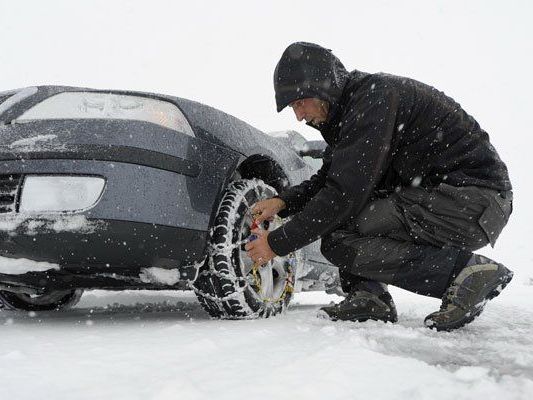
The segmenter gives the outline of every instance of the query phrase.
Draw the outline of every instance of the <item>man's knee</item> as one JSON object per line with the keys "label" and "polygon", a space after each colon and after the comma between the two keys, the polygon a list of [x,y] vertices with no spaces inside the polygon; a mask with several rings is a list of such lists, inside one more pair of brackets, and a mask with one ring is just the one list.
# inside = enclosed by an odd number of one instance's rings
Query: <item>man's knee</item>
{"label": "man's knee", "polygon": [[352,264],[357,251],[345,241],[359,235],[357,233],[347,230],[340,229],[329,234],[323,237],[321,243],[321,253],[327,260],[338,267]]}

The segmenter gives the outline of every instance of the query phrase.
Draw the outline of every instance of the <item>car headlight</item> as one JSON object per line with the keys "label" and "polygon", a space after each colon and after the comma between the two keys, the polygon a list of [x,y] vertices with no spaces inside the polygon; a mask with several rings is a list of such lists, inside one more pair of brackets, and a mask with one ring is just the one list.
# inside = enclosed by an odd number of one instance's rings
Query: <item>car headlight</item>
{"label": "car headlight", "polygon": [[80,211],[88,208],[94,205],[100,197],[103,191],[105,184],[105,179],[100,177],[78,176],[34,176],[30,175],[25,177],[21,197],[19,212],[43,212]]}

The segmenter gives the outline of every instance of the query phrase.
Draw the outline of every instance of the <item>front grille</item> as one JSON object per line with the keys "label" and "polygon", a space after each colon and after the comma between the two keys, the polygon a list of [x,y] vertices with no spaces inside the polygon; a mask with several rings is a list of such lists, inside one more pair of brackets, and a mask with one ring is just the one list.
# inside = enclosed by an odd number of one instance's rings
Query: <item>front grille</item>
{"label": "front grille", "polygon": [[21,182],[22,182],[22,175],[17,175],[13,174],[11,175],[0,175],[0,213],[6,213],[15,212],[16,210],[19,199]]}

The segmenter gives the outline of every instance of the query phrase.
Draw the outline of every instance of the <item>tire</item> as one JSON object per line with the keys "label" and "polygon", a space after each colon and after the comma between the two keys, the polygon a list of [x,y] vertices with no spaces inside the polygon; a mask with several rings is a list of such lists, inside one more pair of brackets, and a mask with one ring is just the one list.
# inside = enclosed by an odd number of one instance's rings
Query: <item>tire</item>
{"label": "tire", "polygon": [[57,311],[69,308],[77,304],[83,294],[83,290],[79,289],[74,290],[57,291],[35,296],[26,294],[4,291],[0,291],[0,309],[28,311]]}
{"label": "tire", "polygon": [[[273,316],[282,312],[288,305],[291,299],[297,257],[292,253],[285,257],[277,257],[265,265],[254,270],[253,261],[247,256],[244,246],[249,235],[252,222],[250,207],[256,202],[276,195],[276,190],[258,179],[233,181],[226,190],[221,201],[210,236],[210,250],[206,261],[202,267],[193,287],[203,308],[214,318],[233,319],[248,319]],[[282,221],[279,217],[263,224],[263,229],[271,231],[281,225]]]}

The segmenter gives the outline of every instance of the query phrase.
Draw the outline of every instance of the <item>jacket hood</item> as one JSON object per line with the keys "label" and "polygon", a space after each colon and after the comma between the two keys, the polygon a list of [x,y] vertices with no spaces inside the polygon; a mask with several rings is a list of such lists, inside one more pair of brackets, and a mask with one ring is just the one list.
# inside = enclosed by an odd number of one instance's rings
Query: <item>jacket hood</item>
{"label": "jacket hood", "polygon": [[348,78],[348,72],[340,61],[330,50],[315,44],[303,42],[297,42],[288,46],[277,65],[274,74],[274,86],[278,113],[292,102],[304,98],[317,98],[329,102],[332,107],[336,106]]}

